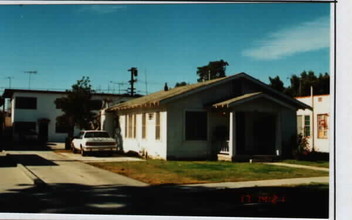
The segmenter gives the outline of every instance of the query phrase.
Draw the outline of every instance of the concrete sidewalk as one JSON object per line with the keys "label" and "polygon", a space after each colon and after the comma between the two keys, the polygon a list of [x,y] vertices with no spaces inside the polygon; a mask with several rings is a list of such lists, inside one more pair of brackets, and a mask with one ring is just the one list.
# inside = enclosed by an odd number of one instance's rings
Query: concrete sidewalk
{"label": "concrete sidewalk", "polygon": [[282,166],[296,168],[311,169],[311,170],[324,171],[329,172],[329,168],[318,167],[305,165],[294,164],[284,163],[276,162],[272,162],[274,163],[264,163],[270,165]]}
{"label": "concrete sidewalk", "polygon": [[299,185],[303,184],[320,183],[329,183],[329,177],[327,176],[325,177],[317,177],[299,178],[281,179],[265,180],[255,181],[233,182],[224,182],[216,183],[194,184],[188,184],[179,186],[179,187],[191,189],[193,187],[216,188],[220,189],[227,188],[233,189],[236,188],[260,187],[267,186],[278,186]]}

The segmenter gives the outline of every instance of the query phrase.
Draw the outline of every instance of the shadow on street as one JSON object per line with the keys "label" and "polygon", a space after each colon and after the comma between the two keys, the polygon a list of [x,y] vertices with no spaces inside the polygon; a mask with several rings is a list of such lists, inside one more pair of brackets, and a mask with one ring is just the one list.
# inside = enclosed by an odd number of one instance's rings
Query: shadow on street
{"label": "shadow on street", "polygon": [[161,186],[139,187],[113,186],[109,185],[101,186],[92,186],[72,184],[56,184],[54,185],[15,190],[0,194],[0,212],[7,212],[81,214],[120,214],[143,215],[201,216],[224,216],[247,217],[294,217],[317,218],[328,218],[328,186],[324,185],[293,187],[260,187],[236,189],[207,189],[200,187],[184,188],[177,186],[167,185]]}
{"label": "shadow on street", "polygon": [[34,154],[12,154],[8,156],[12,159],[12,160],[22,164],[22,165],[27,166],[57,166],[57,164],[38,155]]}

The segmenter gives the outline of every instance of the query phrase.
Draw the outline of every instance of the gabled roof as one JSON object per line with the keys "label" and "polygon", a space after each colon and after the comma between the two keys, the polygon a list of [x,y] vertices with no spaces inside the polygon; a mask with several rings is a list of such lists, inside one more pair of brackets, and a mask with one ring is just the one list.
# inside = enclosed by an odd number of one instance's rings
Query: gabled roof
{"label": "gabled roof", "polygon": [[190,94],[194,92],[199,91],[212,85],[216,85],[220,82],[226,81],[233,78],[237,77],[237,75],[231,75],[233,76],[224,77],[199,83],[176,87],[167,91],[162,90],[142,97],[127,101],[123,103],[108,108],[108,110],[115,110],[130,109],[132,108],[158,106],[161,102],[165,103],[168,100],[178,97]]}
{"label": "gabled roof", "polygon": [[262,92],[256,92],[254,93],[250,93],[232,98],[218,103],[213,104],[212,107],[219,108],[229,108],[243,104],[247,102],[259,99],[266,99],[285,107],[292,109],[295,109],[295,107],[289,104],[286,103],[288,102],[283,102],[278,99],[266,94]]}
{"label": "gabled roof", "polygon": [[309,108],[311,107],[301,102],[283,94],[273,89],[264,83],[252,77],[245,73],[239,73],[234,75],[233,75],[203,82],[183,86],[174,88],[167,91],[162,90],[142,97],[127,101],[108,108],[107,111],[114,110],[120,110],[137,108],[148,107],[153,107],[168,103],[183,97],[193,94],[197,93],[204,90],[232,80],[243,78],[247,79],[265,90],[281,98],[288,102],[292,105],[303,109]]}

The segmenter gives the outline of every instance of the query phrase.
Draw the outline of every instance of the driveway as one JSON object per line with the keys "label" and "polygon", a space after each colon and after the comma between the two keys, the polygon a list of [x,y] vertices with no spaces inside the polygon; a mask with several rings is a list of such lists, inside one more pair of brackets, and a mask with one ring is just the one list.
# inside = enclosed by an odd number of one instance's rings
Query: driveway
{"label": "driveway", "polygon": [[85,162],[117,162],[136,161],[143,161],[145,160],[141,159],[134,157],[116,156],[100,156],[96,155],[84,156],[84,157],[79,154],[67,153],[63,153],[59,152],[61,153],[56,153],[63,156],[68,159],[73,160]]}
{"label": "driveway", "polygon": [[[147,184],[141,182],[130,178],[97,168],[81,162],[79,162],[80,155],[72,155],[72,157],[60,154],[50,151],[7,151],[11,158],[24,166],[32,174],[48,184],[53,184],[64,183],[69,184],[98,185],[113,185],[136,186],[146,186]],[[87,157],[86,160],[90,161],[95,160],[96,162],[105,160],[108,158],[101,158]],[[112,161],[115,158],[111,158]],[[122,161],[122,158],[118,159]]]}

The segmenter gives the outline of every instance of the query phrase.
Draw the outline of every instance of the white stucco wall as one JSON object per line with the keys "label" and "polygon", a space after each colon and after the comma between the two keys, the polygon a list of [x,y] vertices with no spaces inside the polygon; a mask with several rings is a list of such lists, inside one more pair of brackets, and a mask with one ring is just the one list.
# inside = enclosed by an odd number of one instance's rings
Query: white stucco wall
{"label": "white stucco wall", "polygon": [[[167,159],[166,149],[167,137],[167,123],[168,115],[165,109],[160,109],[150,110],[144,109],[146,110],[132,111],[128,111],[128,114],[136,114],[136,137],[132,138],[126,137],[126,127],[125,123],[126,113],[120,113],[119,121],[121,126],[122,146],[124,152],[133,151],[142,154],[146,155],[147,153],[148,157],[154,158]],[[158,141],[156,138],[156,130],[155,126],[156,122],[156,113],[158,110],[160,113],[160,138]],[[146,113],[146,138],[142,138],[142,113]]]}
{"label": "white stucco wall", "polygon": [[[65,133],[58,133],[55,131],[56,123],[56,118],[63,114],[62,110],[56,108],[55,101],[57,98],[61,98],[66,95],[63,93],[42,93],[30,92],[32,93],[24,92],[15,92],[12,98],[11,105],[11,123],[18,122],[36,122],[36,131],[39,132],[38,123],[38,119],[45,118],[49,119],[50,121],[48,125],[48,141],[59,142],[63,142],[68,135]],[[33,97],[37,98],[37,109],[16,109],[15,106],[16,97]],[[93,95],[91,100],[101,100],[106,96],[102,95]],[[129,97],[122,98],[117,97],[115,101],[119,99],[128,101]],[[79,130],[76,128],[74,133],[78,134]],[[96,110],[95,113],[99,113]]]}
{"label": "white stucco wall", "polygon": [[[39,132],[38,127],[38,119],[45,118],[49,119],[50,121],[48,125],[48,137],[49,141],[64,141],[68,134],[60,133],[56,133],[55,130],[56,117],[64,113],[60,109],[56,109],[55,100],[64,96],[60,94],[32,93],[25,93],[19,92],[14,94],[12,101],[12,123],[17,122],[33,122],[37,123],[36,127],[36,131]],[[37,109],[16,109],[15,107],[16,97],[37,97]]]}
{"label": "white stucco wall", "polygon": [[205,159],[210,157],[213,152],[214,143],[212,138],[214,129],[216,126],[223,125],[229,126],[229,121],[228,117],[221,117],[217,114],[208,111],[207,115],[208,122],[207,125],[207,140],[186,140],[185,135],[185,119],[186,111],[207,111],[204,107],[208,104],[230,96],[232,92],[232,86],[230,82],[207,90],[205,90],[194,95],[190,95],[177,100],[167,106],[168,112],[168,146],[167,153],[170,158],[172,157],[186,159]]}
{"label": "white stucco wall", "polygon": [[[300,110],[297,112],[297,116],[302,116],[302,127],[297,129],[303,131],[304,121],[304,116],[309,114],[310,118],[310,132],[311,136],[307,138],[309,143],[310,149],[312,149],[313,137],[314,139],[314,148],[316,151],[323,152],[329,152],[330,147],[329,142],[329,137],[331,133],[329,128],[330,128],[332,118],[330,116],[330,96],[328,95],[316,95],[318,96],[314,96],[314,102],[310,96],[306,97],[297,97],[296,99],[310,106],[314,105],[314,121],[312,120],[313,112],[310,110]],[[320,114],[328,114],[328,137],[326,138],[318,138],[318,115]],[[314,129],[313,126],[313,122],[314,124]]]}

